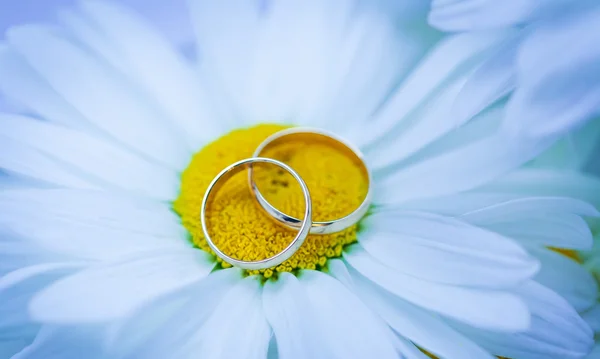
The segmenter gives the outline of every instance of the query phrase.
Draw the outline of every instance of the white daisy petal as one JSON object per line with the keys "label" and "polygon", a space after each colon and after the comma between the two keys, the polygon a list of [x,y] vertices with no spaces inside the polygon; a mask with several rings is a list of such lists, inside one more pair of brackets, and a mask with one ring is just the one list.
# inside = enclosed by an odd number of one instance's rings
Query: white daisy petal
{"label": "white daisy petal", "polygon": [[567,2],[559,0],[545,1],[541,3],[534,0],[506,0],[501,2],[492,0],[456,0],[452,1],[444,0],[433,0],[431,6],[431,10],[429,14],[429,23],[433,26],[446,31],[460,31],[501,27],[522,23],[550,10],[554,7],[558,7]]}
{"label": "white daisy petal", "polygon": [[[211,99],[222,111],[228,110],[228,120],[234,121],[233,118],[237,118],[238,123],[245,123],[238,118],[245,115],[239,108],[235,108],[240,83],[245,80],[251,65],[250,61],[256,48],[256,37],[259,29],[262,0],[229,0],[216,2],[205,0],[189,0],[188,2],[200,54],[201,61],[200,66],[203,77],[210,85],[212,94]],[[223,98],[228,98],[227,103],[223,103]],[[268,119],[271,121],[280,119]]]}
{"label": "white daisy petal", "polygon": [[21,338],[8,341],[0,341],[0,358],[13,358],[13,354],[14,355],[19,352],[28,345],[28,340]]}
{"label": "white daisy petal", "polygon": [[322,85],[311,91],[314,104],[297,119],[298,123],[326,127],[345,136],[351,126],[359,125],[379,107],[399,77],[403,76],[423,53],[435,37],[423,26],[414,25],[401,32],[378,12],[357,11],[350,27],[345,30],[344,40],[336,50],[332,45],[326,62],[329,67],[327,76],[323,76]]}
{"label": "white daisy petal", "polygon": [[533,137],[541,137],[558,133],[565,133],[580,126],[598,115],[600,110],[600,50],[597,45],[597,37],[592,35],[600,32],[600,10],[596,2],[595,7],[585,8],[581,11],[565,11],[561,16],[555,17],[531,26],[530,33],[521,45],[515,65],[518,71],[519,85],[506,107],[506,128],[511,131]]}
{"label": "white daisy petal", "polygon": [[[123,319],[109,337],[109,342],[113,355],[121,355],[129,359],[144,357],[150,359],[172,357],[183,357],[186,353],[186,347],[202,339],[205,334],[201,329],[207,320],[214,312],[227,293],[244,279],[242,271],[236,268],[214,271],[196,285],[190,287],[185,293],[177,292],[151,302],[138,310],[134,315]],[[183,350],[179,356],[179,349]]]}
{"label": "white daisy petal", "polygon": [[600,206],[600,179],[588,174],[572,171],[563,171],[548,169],[519,169],[503,176],[475,190],[478,192],[488,192],[517,195],[530,196],[559,196],[576,198],[593,204],[598,207]]}
{"label": "white daisy petal", "polygon": [[276,281],[266,281],[263,292],[263,309],[276,339],[278,359],[312,358],[324,353],[312,353],[319,341],[313,336],[314,330],[314,323],[309,322],[309,318],[306,313],[309,301],[307,295],[295,276],[289,273],[281,273]]}
{"label": "white daisy petal", "polygon": [[585,125],[569,132],[551,148],[530,162],[528,166],[534,168],[558,169],[566,171],[578,171],[583,169],[587,172],[596,173],[588,168],[594,157],[598,141],[600,138],[600,120],[591,120]]}
{"label": "white daisy petal", "polygon": [[97,326],[82,326],[72,327],[44,326],[40,331],[31,344],[10,359],[36,359],[40,358],[49,359],[76,359],[84,357],[91,359],[100,359],[105,358],[103,350],[103,342],[106,331],[105,327]]}
{"label": "white daisy petal", "polygon": [[596,304],[593,308],[589,310],[582,314],[582,317],[591,328],[596,332],[600,332],[600,304]]}
{"label": "white daisy petal", "polygon": [[560,295],[579,312],[586,310],[593,306],[596,302],[598,291],[598,286],[592,275],[582,266],[566,256],[544,248],[532,249],[531,253],[541,261],[542,265],[534,280],[556,292]]}
{"label": "white daisy petal", "polygon": [[590,328],[564,299],[552,291],[537,283],[531,282],[520,288],[517,292],[527,303],[532,312],[532,325],[526,332],[509,334],[477,330],[458,324],[459,329],[468,334],[481,345],[497,355],[513,358],[544,359],[576,359],[584,357],[590,350],[593,344],[593,336]]}
{"label": "white daisy petal", "polygon": [[[192,14],[195,20],[200,49],[208,55],[203,65],[223,86],[226,93],[232,98],[237,110],[247,121],[293,121],[299,116],[310,118],[306,112],[314,114],[317,108],[322,108],[322,101],[328,102],[335,93],[332,84],[323,82],[334,79],[333,85],[339,86],[340,79],[336,72],[345,69],[343,64],[341,69],[334,67],[339,64],[335,60],[340,54],[339,43],[347,24],[352,7],[356,5],[354,1],[338,0],[332,2],[300,1],[273,2],[266,6],[257,1],[244,1],[230,0],[217,4],[204,0],[192,1]],[[299,27],[305,31],[296,31]]]}
{"label": "white daisy petal", "polygon": [[46,251],[9,231],[3,228],[0,232],[0,276],[21,268],[42,263],[61,261],[68,261],[74,258],[61,255],[50,251]]}
{"label": "white daisy petal", "polygon": [[439,356],[449,359],[478,358],[493,358],[490,354],[450,327],[434,314],[430,313],[423,309],[409,303],[372,284],[353,269],[350,273],[341,260],[329,261],[330,273],[337,278],[351,278],[356,292],[365,303],[376,312],[397,332],[418,345]]}
{"label": "white daisy petal", "polygon": [[[57,164],[63,164],[65,171],[73,174],[98,187],[114,188],[164,200],[171,200],[177,195],[178,179],[175,172],[141,158],[123,149],[84,133],[22,116],[6,115],[0,115],[0,136],[22,143],[56,160]],[[11,154],[18,158],[18,153]]]}
{"label": "white daisy petal", "polygon": [[[335,55],[341,51],[338,45],[347,25],[351,27],[350,16],[356,1],[338,0],[326,2],[315,0],[300,1],[293,0],[284,2],[272,2],[263,8],[263,16],[257,36],[254,56],[250,60],[250,72],[246,74],[242,87],[246,90],[242,104],[242,108],[249,112],[253,121],[261,121],[263,116],[288,121],[299,117],[311,122],[311,115],[322,105],[322,101],[331,101],[331,85],[325,82],[340,75],[329,76],[329,71],[335,71],[338,64]],[[333,86],[340,86],[334,82]]]}
{"label": "white daisy petal", "polygon": [[181,135],[186,138],[190,148],[194,149],[216,136],[223,131],[222,125],[209,110],[209,105],[197,82],[197,76],[185,59],[175,51],[167,40],[142,18],[126,8],[114,3],[95,1],[81,2],[81,8],[85,16],[89,17],[89,22],[73,13],[67,17],[66,21],[86,46],[90,46],[102,56],[106,57],[111,63],[123,68],[129,77],[148,92],[154,102],[159,104],[172,121],[181,128]]}
{"label": "white daisy petal", "polygon": [[[505,133],[500,132],[481,139],[475,142],[412,165],[382,179],[378,184],[378,195],[375,199],[380,203],[397,203],[413,199],[440,196],[465,191],[481,185],[523,164],[547,148],[553,143],[552,139],[537,141],[511,137]],[[507,142],[511,142],[511,146],[506,146]]]}
{"label": "white daisy petal", "polygon": [[397,336],[394,340],[394,344],[398,352],[401,353],[403,359],[430,359],[430,357],[420,350],[416,345],[409,341]]}
{"label": "white daisy petal", "polygon": [[35,183],[42,182],[42,185],[51,185],[71,188],[92,189],[96,188],[94,185],[74,174],[70,173],[66,168],[55,161],[36,150],[17,141],[1,136],[0,165],[0,169],[9,173],[24,176],[26,180],[34,180]]}
{"label": "white daisy petal", "polygon": [[[442,136],[449,131],[459,126],[470,118],[462,118],[455,121],[442,120],[452,109],[457,96],[466,82],[467,77],[463,76],[447,86],[433,99],[428,102],[428,106],[419,111],[414,117],[413,124],[407,124],[407,128],[400,131],[394,137],[388,141],[380,142],[376,147],[368,149],[368,155],[367,160],[375,175],[384,168],[400,162]],[[385,148],[386,155],[382,155],[383,148]]]}
{"label": "white daisy petal", "polygon": [[462,215],[469,212],[517,199],[522,198],[520,195],[515,195],[499,193],[481,193],[469,191],[469,192],[431,198],[418,199],[398,204],[381,205],[382,210],[397,209],[434,213],[442,215],[454,217]]}
{"label": "white daisy petal", "polygon": [[363,221],[364,230],[359,235],[359,241],[362,247],[376,259],[390,267],[412,277],[434,282],[472,287],[501,288],[513,286],[532,277],[539,268],[539,263],[512,240],[454,219],[431,214],[412,212],[393,211],[389,212],[377,212]]}
{"label": "white daisy petal", "polygon": [[9,273],[0,277],[0,293],[1,293],[14,287],[25,281],[33,279],[37,276],[44,274],[55,273],[58,275],[72,273],[90,263],[82,262],[57,262],[55,263],[44,263],[23,267]]}
{"label": "white daisy petal", "polygon": [[565,197],[527,197],[501,202],[470,211],[460,215],[460,219],[478,225],[483,225],[512,220],[523,219],[532,213],[568,213],[580,216],[585,216],[596,217],[600,216],[600,212],[588,203],[577,199]]}
{"label": "white daisy petal", "polygon": [[79,268],[79,264],[63,263],[50,263],[25,267],[9,273],[0,279],[0,302],[3,304],[0,307],[0,317],[3,319],[0,322],[0,340],[23,338],[27,336],[34,335],[38,328],[38,323],[32,323],[29,315],[27,306],[32,297],[39,291],[54,281],[73,273]]}
{"label": "white daisy petal", "polygon": [[500,223],[496,222],[485,226],[486,228],[506,236],[519,239],[521,243],[530,246],[549,246],[572,249],[590,249],[593,243],[593,239],[591,231],[586,221],[579,216],[567,213],[561,214],[549,213],[530,215],[525,222],[521,219],[512,219],[508,218]]}
{"label": "white daisy petal", "polygon": [[358,145],[362,147],[375,144],[381,138],[387,135],[393,134],[392,129],[396,128],[400,120],[404,119],[414,111],[426,103],[428,98],[437,92],[448,80],[469,72],[479,60],[485,57],[488,50],[511,34],[511,31],[502,31],[498,32],[461,34],[449,37],[438,44],[433,49],[395,92],[389,101],[374,118],[372,127],[368,133],[364,133]]}
{"label": "white daisy petal", "polygon": [[[475,327],[493,329],[503,331],[513,331],[526,329],[530,322],[530,318],[528,308],[517,296],[504,292],[447,285],[424,281],[394,270],[378,262],[371,257],[359,246],[353,246],[348,252],[344,253],[344,257],[350,265],[363,275],[392,293],[408,301],[425,308],[464,322]],[[472,310],[475,305],[478,310]]]}
{"label": "white daisy petal", "polygon": [[48,83],[89,121],[118,140],[145,155],[175,169],[182,169],[189,157],[189,153],[178,139],[172,128],[141,92],[136,90],[121,76],[114,70],[78,47],[45,28],[38,26],[29,25],[12,28],[7,35],[9,42]]}
{"label": "white daisy petal", "polygon": [[25,59],[9,46],[5,44],[0,44],[0,91],[6,97],[12,101],[25,107],[30,111],[47,120],[56,123],[66,125],[72,128],[78,129],[91,127],[86,122],[82,115],[74,108],[61,96],[27,63]]}
{"label": "white daisy petal", "polygon": [[46,249],[60,253],[69,254],[80,258],[109,260],[142,251],[157,250],[172,250],[190,248],[185,230],[181,227],[179,218],[171,211],[169,205],[136,198],[126,197],[98,191],[87,191],[60,189],[24,189],[3,191],[0,195],[0,209],[4,214],[0,219],[0,224],[5,228],[20,235],[32,245],[37,244]]}
{"label": "white daisy petal", "polygon": [[588,359],[595,359],[599,357],[600,357],[600,343],[597,343],[594,347],[592,351],[584,358]]}
{"label": "white daisy petal", "polygon": [[[365,358],[369,357],[382,358],[398,358],[391,340],[393,334],[383,322],[351,292],[336,280],[329,276],[317,271],[304,270],[299,274],[299,279],[306,292],[310,302],[310,319],[313,324],[313,330],[317,330],[323,349],[315,349],[320,353],[325,349],[328,357],[339,358]],[[325,296],[328,300],[322,300]]]}
{"label": "white daisy petal", "polygon": [[496,51],[470,76],[458,95],[455,100],[454,107],[452,113],[457,117],[461,119],[469,119],[511,92],[516,85],[515,82],[514,57],[518,48],[519,38],[515,37],[509,37],[504,43],[498,46]]}
{"label": "white daisy petal", "polygon": [[185,251],[154,253],[144,253],[136,257],[117,262],[94,266],[58,281],[37,293],[30,304],[31,315],[38,320],[57,323],[71,323],[104,322],[120,318],[129,314],[140,306],[160,296],[197,282],[206,276],[215,265],[208,254],[198,250],[189,249]]}
{"label": "white daisy petal", "polygon": [[259,278],[255,276],[246,278],[230,290],[222,299],[212,314],[204,324],[200,330],[196,343],[188,343],[180,348],[171,348],[174,357],[185,359],[196,358],[200,351],[203,358],[210,359],[235,358],[262,359],[266,357],[271,331],[263,313],[261,298],[261,286]]}

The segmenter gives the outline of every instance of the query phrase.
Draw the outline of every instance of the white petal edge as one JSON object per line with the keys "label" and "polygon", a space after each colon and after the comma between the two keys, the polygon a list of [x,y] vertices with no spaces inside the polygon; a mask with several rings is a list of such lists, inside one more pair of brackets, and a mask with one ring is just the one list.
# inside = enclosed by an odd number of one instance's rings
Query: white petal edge
{"label": "white petal edge", "polygon": [[138,256],[112,263],[107,263],[91,267],[53,283],[36,294],[30,304],[30,312],[32,317],[37,320],[50,323],[68,324],[105,322],[121,318],[131,313],[144,304],[160,296],[196,283],[204,278],[214,266],[214,262],[209,255],[199,250],[190,249],[185,251],[154,253],[140,253]]}
{"label": "white petal edge", "polygon": [[497,289],[510,287],[530,279],[539,269],[539,263],[513,240],[455,219],[432,214],[391,210],[393,211],[377,211],[363,221],[363,231],[358,235],[360,245],[375,258],[382,263],[409,276],[433,282],[477,288]]}
{"label": "white petal edge", "polygon": [[494,359],[490,354],[450,327],[434,314],[407,302],[378,287],[353,270],[349,272],[345,264],[340,260],[332,260],[327,264],[331,274],[343,282],[350,279],[357,295],[399,334],[430,352],[447,359],[480,358]]}
{"label": "white petal edge", "polygon": [[516,296],[507,292],[479,289],[473,289],[465,287],[439,284],[418,279],[404,274],[380,263],[375,260],[356,244],[344,254],[344,259],[355,269],[370,280],[396,295],[412,303],[427,309],[463,322],[478,328],[484,328],[502,331],[517,331],[526,329],[530,323],[530,315],[529,310],[523,301]]}

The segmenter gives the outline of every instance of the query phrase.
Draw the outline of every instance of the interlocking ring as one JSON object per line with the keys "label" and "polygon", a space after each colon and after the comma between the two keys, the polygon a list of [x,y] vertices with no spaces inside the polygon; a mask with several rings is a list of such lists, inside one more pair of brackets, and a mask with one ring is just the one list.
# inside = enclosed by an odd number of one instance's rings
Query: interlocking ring
{"label": "interlocking ring", "polygon": [[[342,139],[326,131],[318,129],[297,127],[298,128],[291,128],[280,131],[270,136],[258,146],[252,157],[258,157],[269,147],[294,139],[302,139],[306,140],[316,136],[320,140],[325,142],[351,158],[361,169],[368,182],[368,186],[367,193],[361,204],[351,213],[344,217],[334,220],[319,222],[313,222],[310,228],[310,233],[315,234],[326,234],[338,232],[350,227],[358,222],[367,212],[371,203],[372,197],[372,188],[371,173],[367,166],[361,151]],[[249,183],[255,197],[262,208],[278,222],[291,229],[299,230],[306,222],[282,212],[269,203],[263,196],[255,183],[252,168],[249,169]]]}
{"label": "interlocking ring", "polygon": [[[220,172],[213,180],[206,191],[202,203],[200,216],[202,228],[206,241],[215,254],[228,263],[243,269],[252,270],[257,270],[275,267],[291,257],[301,246],[304,242],[312,225],[312,204],[309,190],[302,178],[289,166],[277,160],[268,158],[255,157],[246,159],[233,163]],[[256,261],[245,261],[234,258],[224,253],[216,246],[211,237],[207,227],[206,218],[206,211],[212,195],[231,177],[248,167],[249,172],[253,171],[253,163],[264,163],[276,165],[290,173],[299,184],[302,190],[304,198],[305,206],[304,216],[303,220],[298,220],[297,226],[291,228],[297,230],[297,235],[285,249],[272,257]],[[253,190],[251,191],[256,198],[258,191]]]}

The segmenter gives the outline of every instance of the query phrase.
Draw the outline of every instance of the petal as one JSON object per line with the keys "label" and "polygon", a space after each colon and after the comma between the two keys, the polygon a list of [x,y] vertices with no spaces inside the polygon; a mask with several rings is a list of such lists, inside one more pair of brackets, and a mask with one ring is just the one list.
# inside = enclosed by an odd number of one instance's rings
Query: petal
{"label": "petal", "polygon": [[[9,115],[1,115],[0,120],[1,126],[0,135],[34,149],[55,160],[60,167],[61,163],[65,168],[64,172],[70,173],[98,187],[128,191],[163,200],[171,200],[176,197],[178,186],[178,179],[175,172],[150,162],[124,149],[85,133],[25,117]],[[12,155],[21,160],[18,152]]]}
{"label": "petal", "polygon": [[409,276],[432,282],[493,289],[511,287],[532,277],[539,270],[539,263],[517,244],[509,239],[454,219],[431,214],[396,211],[377,212],[363,221],[363,232],[359,233],[359,240],[362,247],[380,262]]}
{"label": "petal", "polygon": [[587,172],[592,173],[598,173],[593,171],[593,162],[595,158],[597,144],[600,140],[600,119],[595,119],[580,128],[574,129],[568,133],[552,147],[533,160],[527,165],[530,167],[552,169],[558,169],[575,171],[583,169]]}
{"label": "petal", "polygon": [[591,307],[596,303],[598,292],[598,285],[593,277],[583,266],[571,259],[563,255],[547,249],[538,249],[530,251],[543,263],[541,269],[535,277],[535,281],[549,288],[561,296],[579,312],[585,311]]}
{"label": "petal", "polygon": [[399,209],[432,213],[453,217],[457,217],[466,213],[516,199],[522,198],[525,196],[513,195],[506,193],[482,193],[471,191],[468,192],[432,198],[419,199],[403,203],[386,205],[381,206],[382,210],[388,210]]}
{"label": "petal", "polygon": [[68,171],[65,167],[31,147],[27,146],[20,142],[1,136],[0,165],[0,169],[12,175],[24,176],[22,182],[30,181],[36,184],[40,182],[42,186],[46,186],[50,185],[70,188],[91,189],[97,188],[95,186],[79,176]]}
{"label": "petal", "polygon": [[466,83],[462,88],[455,101],[453,111],[455,117],[468,119],[472,117],[489,106],[510,93],[516,87],[516,75],[514,67],[514,61],[520,38],[515,36],[509,38],[497,46],[497,50],[470,75]]}
{"label": "petal", "polygon": [[526,329],[529,325],[530,321],[529,311],[523,302],[516,296],[505,292],[477,289],[429,282],[412,277],[377,262],[358,246],[353,246],[350,251],[344,253],[344,259],[355,269],[367,278],[394,294],[412,303],[479,328],[485,328],[503,331],[513,331]]}
{"label": "petal", "polygon": [[39,245],[35,245],[3,228],[0,232],[0,277],[12,271],[33,265],[44,263],[61,261],[69,261],[74,259],[68,256],[61,256],[60,254],[42,249]]}
{"label": "petal", "polygon": [[215,121],[216,116],[209,111],[210,105],[197,80],[197,76],[185,59],[173,48],[166,38],[144,19],[127,8],[114,3],[95,1],[81,2],[82,14],[90,20],[72,14],[64,17],[65,21],[86,46],[90,46],[101,56],[108,58],[110,62],[124,69],[126,74],[141,88],[147,91],[152,100],[157,103],[173,123],[181,127],[182,133],[190,148],[195,149],[225,131],[220,121]]}
{"label": "petal", "polygon": [[398,352],[402,354],[407,359],[427,359],[431,358],[422,351],[413,343],[398,336],[395,341],[395,345]]}
{"label": "petal", "polygon": [[398,163],[412,155],[453,129],[461,125],[472,117],[456,119],[456,122],[452,121],[442,120],[452,109],[457,96],[467,81],[467,76],[463,76],[445,87],[435,98],[431,99],[426,107],[413,116],[414,120],[411,124],[407,124],[406,128],[396,134],[392,143],[386,144],[384,153],[382,145],[368,150],[368,155],[367,160],[375,175],[383,169]]}
{"label": "petal", "polygon": [[21,339],[26,337],[35,335],[38,328],[38,324],[32,322],[28,312],[28,305],[34,296],[41,290],[55,281],[67,275],[73,274],[79,267],[77,264],[63,263],[50,263],[25,267],[9,273],[0,279],[0,302],[3,304],[0,307],[0,315],[3,319],[0,322],[0,340],[13,339]]}
{"label": "petal", "polygon": [[406,122],[411,114],[423,106],[428,106],[428,100],[450,80],[459,77],[472,70],[477,63],[489,53],[485,50],[492,48],[512,33],[511,31],[501,31],[492,33],[462,34],[449,37],[440,41],[420,63],[417,67],[394,93],[373,119],[372,128],[368,133],[364,133],[364,129],[357,127],[358,133],[362,133],[361,142],[356,143],[361,147],[376,146],[385,137],[391,138],[395,133],[394,129]]}
{"label": "petal", "polygon": [[20,338],[15,340],[5,341],[0,341],[0,358],[14,358],[14,355],[19,352],[28,345],[28,341]]}
{"label": "petal", "polygon": [[223,93],[232,100],[235,111],[249,123],[266,120],[291,122],[328,128],[339,128],[339,124],[355,123],[371,113],[381,102],[397,78],[422,50],[418,42],[396,36],[395,29],[387,17],[374,10],[357,11],[357,1],[341,0],[325,2],[315,0],[303,1],[270,2],[267,6],[259,1],[228,0],[218,4],[204,0],[191,1],[199,46],[205,55],[202,67],[214,83],[221,84]]}
{"label": "petal", "polygon": [[65,125],[72,128],[91,130],[92,133],[97,132],[93,128],[77,110],[45,81],[43,77],[35,71],[35,69],[28,64],[23,56],[19,55],[14,49],[4,44],[0,46],[0,92],[13,102],[24,107],[29,111],[48,121],[59,124]]}
{"label": "petal", "polygon": [[171,168],[179,170],[189,161],[189,152],[178,139],[178,134],[155,107],[139,90],[132,87],[122,75],[85,51],[45,28],[38,26],[29,25],[12,28],[7,35],[9,42],[47,82],[91,123],[123,144]]}
{"label": "petal", "polygon": [[593,308],[589,310],[582,314],[582,317],[595,332],[599,332],[600,330],[600,304],[596,304]]}
{"label": "petal", "polygon": [[56,323],[75,323],[104,322],[124,317],[142,305],[160,296],[198,282],[208,274],[214,265],[209,255],[201,251],[191,249],[186,251],[148,254],[118,262],[94,266],[58,281],[39,292],[33,299],[30,305],[31,315],[37,320]]}
{"label": "petal", "polygon": [[481,345],[496,355],[513,358],[550,359],[574,359],[583,357],[591,350],[593,343],[593,333],[587,325],[566,301],[552,291],[534,282],[530,282],[519,289],[517,293],[525,300],[532,313],[532,325],[526,332],[511,334],[477,330],[461,326],[461,330],[469,335]]}
{"label": "petal", "polygon": [[267,319],[272,329],[276,340],[278,357],[282,359],[311,358],[318,354],[313,352],[317,345],[321,345],[313,333],[315,333],[314,323],[309,321],[310,316],[306,313],[310,307],[306,292],[294,275],[285,272],[280,274],[277,280],[270,280],[265,283],[263,294],[263,308]]}
{"label": "petal", "polygon": [[341,42],[335,45],[340,48],[336,51],[337,60],[330,54],[327,62],[331,68],[321,89],[315,92],[313,111],[308,111],[298,118],[298,123],[306,123],[315,126],[324,126],[348,138],[352,142],[360,141],[360,138],[353,138],[352,126],[363,126],[365,122],[382,104],[394,85],[408,73],[438,36],[431,29],[420,23],[399,25],[391,23],[378,12],[359,11],[350,23]]}
{"label": "petal", "polygon": [[485,0],[432,0],[431,9],[429,15],[429,24],[444,31],[455,31],[476,30],[503,27],[527,22],[548,14],[549,13],[565,7],[570,2],[559,0],[552,0],[541,2],[534,0],[507,0],[503,1]]}
{"label": "petal", "polygon": [[499,49],[487,58],[472,65],[464,74],[456,75],[446,81],[441,89],[436,90],[425,106],[412,113],[408,122],[385,141],[379,142],[373,147],[368,148],[370,166],[377,172],[383,168],[402,161],[417,153],[445,135],[459,129],[467,123],[475,120],[491,122],[499,122],[503,115],[501,111],[482,112],[491,105],[508,94],[514,87],[513,59],[518,41],[511,35],[497,45]]}
{"label": "petal", "polygon": [[[118,327],[111,334],[109,341],[111,352],[114,356],[120,355],[125,358],[149,358],[183,357],[190,354],[188,348],[206,335],[202,328],[218,306],[224,299],[243,279],[243,272],[236,268],[230,268],[213,272],[198,283],[190,287],[185,293],[177,292],[153,301],[142,307],[132,316],[124,318]],[[179,356],[177,350],[183,350]]]}
{"label": "petal", "polygon": [[0,209],[4,214],[0,219],[0,226],[20,235],[31,245],[39,245],[51,251],[82,258],[111,260],[118,257],[151,250],[169,250],[186,249],[190,247],[185,229],[181,226],[179,218],[172,211],[168,204],[111,194],[105,192],[55,189],[21,189],[0,192]]}
{"label": "petal", "polygon": [[491,192],[499,194],[504,194],[534,196],[559,196],[576,198],[590,203],[600,208],[600,179],[587,174],[571,171],[564,171],[544,169],[520,169],[505,175],[500,178],[476,190],[479,192]]}
{"label": "petal", "polygon": [[594,359],[600,357],[600,343],[597,343],[594,347],[593,349],[586,358],[587,359]]}
{"label": "petal", "polygon": [[535,137],[566,133],[598,115],[600,108],[600,53],[595,36],[591,35],[600,32],[600,7],[593,9],[584,9],[574,14],[565,13],[533,27],[530,34],[521,45],[517,63],[519,86],[507,106],[506,121],[505,125],[510,131]]}
{"label": "petal", "polygon": [[465,213],[460,216],[461,220],[478,225],[483,225],[501,222],[526,218],[529,214],[534,213],[538,214],[543,213],[567,213],[582,216],[596,217],[600,216],[600,212],[588,203],[577,199],[565,197],[551,197],[528,197],[510,200],[472,210]]}
{"label": "petal", "polygon": [[103,342],[106,332],[105,327],[99,326],[56,327],[54,326],[44,326],[31,344],[10,359],[36,359],[40,358],[51,359],[75,359],[83,357],[93,359],[100,359],[105,358],[104,353]]}
{"label": "petal", "polygon": [[[313,330],[318,330],[318,335],[328,357],[339,358],[398,358],[393,343],[393,334],[383,322],[351,292],[339,282],[331,277],[320,272],[306,270],[301,272],[299,279],[306,292],[310,301],[311,312],[310,318],[313,323]],[[323,353],[320,348],[316,351]]]}
{"label": "petal", "polygon": [[356,292],[365,303],[371,308],[398,333],[430,352],[442,357],[450,359],[477,358],[493,358],[492,356],[465,337],[460,334],[446,324],[437,316],[394,296],[378,287],[353,270],[350,273],[341,260],[336,260],[327,264],[333,277],[351,277]]}
{"label": "petal", "polygon": [[524,220],[522,219],[500,218],[494,223],[485,225],[485,228],[496,232],[505,236],[519,240],[522,244],[529,246],[551,246],[560,248],[577,249],[590,249],[593,243],[593,239],[591,231],[587,222],[579,216],[567,213],[550,213],[546,214],[538,214],[530,215]]}
{"label": "petal", "polygon": [[[160,340],[161,346],[157,348],[164,351],[161,353],[170,353],[170,357],[185,359],[197,358],[198,353],[202,353],[202,357],[209,359],[232,358],[262,359],[266,357],[271,331],[262,311],[261,292],[261,285],[257,276],[244,278],[225,293],[216,304],[211,312],[207,312],[210,316],[205,320],[193,319],[194,328],[189,327],[190,335],[186,337],[174,336],[166,334],[165,340]],[[144,349],[143,358],[165,358],[157,352]],[[178,323],[173,323],[176,334],[181,332],[177,329]],[[138,352],[133,357],[137,358]],[[176,340],[169,343],[168,340]]]}
{"label": "petal", "polygon": [[[428,198],[456,193],[468,190],[484,184],[517,167],[528,161],[547,148],[554,142],[551,138],[541,141],[513,137],[507,133],[499,132],[461,147],[424,160],[395,172],[380,180],[377,187],[379,196],[375,200],[380,203],[398,203],[419,198]],[[511,142],[511,146],[506,146],[507,142]]]}

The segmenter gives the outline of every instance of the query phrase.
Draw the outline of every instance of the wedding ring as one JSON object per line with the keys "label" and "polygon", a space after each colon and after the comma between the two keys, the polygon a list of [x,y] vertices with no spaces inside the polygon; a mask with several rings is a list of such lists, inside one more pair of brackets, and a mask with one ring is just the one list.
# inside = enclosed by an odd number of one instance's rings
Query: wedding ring
{"label": "wedding ring", "polygon": [[[260,144],[254,152],[253,157],[258,157],[269,148],[294,140],[301,140],[305,142],[312,142],[319,141],[324,142],[347,156],[360,168],[368,183],[368,188],[365,197],[360,205],[351,213],[341,218],[327,221],[317,222],[313,222],[310,228],[310,234],[326,234],[338,232],[350,227],[358,222],[367,212],[371,203],[372,197],[372,184],[370,171],[367,166],[361,151],[342,139],[326,131],[320,129],[301,127],[291,128],[280,131],[270,136]],[[252,168],[250,168],[248,174],[250,187],[262,208],[278,222],[289,228],[297,230],[303,226],[306,222],[284,213],[279,210],[266,200],[258,188],[255,181]]]}
{"label": "wedding ring", "polygon": [[[274,159],[256,157],[246,159],[233,163],[220,172],[213,180],[206,191],[202,202],[200,215],[202,228],[207,243],[217,256],[227,263],[240,268],[250,270],[257,270],[275,267],[291,257],[301,246],[307,237],[312,224],[312,204],[309,190],[305,183],[298,173],[286,164]],[[234,258],[226,254],[217,247],[213,241],[208,230],[206,218],[207,207],[212,197],[225,182],[233,176],[246,168],[253,170],[254,163],[264,163],[276,165],[291,174],[300,186],[303,193],[305,208],[303,220],[299,221],[298,226],[291,227],[297,231],[297,235],[284,250],[271,257],[256,261],[245,261]],[[256,196],[256,191],[251,191]]]}

